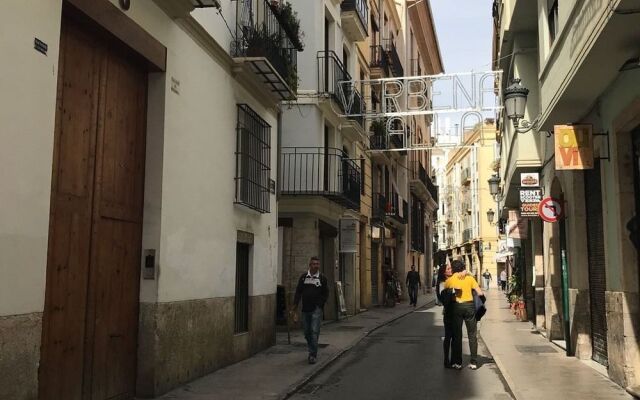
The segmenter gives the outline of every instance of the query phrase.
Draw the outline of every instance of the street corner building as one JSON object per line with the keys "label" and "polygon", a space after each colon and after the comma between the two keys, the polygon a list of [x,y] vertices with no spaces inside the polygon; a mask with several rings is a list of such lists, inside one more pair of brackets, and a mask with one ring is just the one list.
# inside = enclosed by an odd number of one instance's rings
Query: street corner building
{"label": "street corner building", "polygon": [[159,396],[178,385],[245,358],[275,343],[275,327],[278,238],[275,186],[280,101],[295,96],[296,56],[301,47],[297,36],[281,26],[273,7],[264,0],[131,0],[25,0],[0,3],[1,94],[0,205],[0,399],[103,399]]}
{"label": "street corner building", "polygon": [[[495,0],[493,4],[495,68],[505,72],[500,87],[504,94],[505,108],[498,121],[501,151],[499,172],[501,217],[510,220],[504,232],[521,231],[506,251],[513,256],[514,270],[521,279],[529,317],[549,340],[563,341],[569,355],[598,362],[613,381],[637,396],[640,392],[640,252],[638,213],[640,206],[640,34],[640,8],[636,1]],[[556,199],[542,212],[551,213],[551,223],[536,216],[523,218],[511,212],[520,209],[521,186],[526,186],[523,175],[536,176],[542,196]]]}

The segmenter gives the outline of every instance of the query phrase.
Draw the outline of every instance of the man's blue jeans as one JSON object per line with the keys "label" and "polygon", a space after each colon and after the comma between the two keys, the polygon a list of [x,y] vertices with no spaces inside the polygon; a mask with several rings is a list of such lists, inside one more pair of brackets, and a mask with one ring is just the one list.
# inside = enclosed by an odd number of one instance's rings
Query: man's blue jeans
{"label": "man's blue jeans", "polygon": [[316,357],[318,350],[318,344],[320,329],[322,318],[322,310],[319,306],[314,311],[310,312],[302,312],[302,320],[304,331],[305,336],[308,346],[309,355]]}

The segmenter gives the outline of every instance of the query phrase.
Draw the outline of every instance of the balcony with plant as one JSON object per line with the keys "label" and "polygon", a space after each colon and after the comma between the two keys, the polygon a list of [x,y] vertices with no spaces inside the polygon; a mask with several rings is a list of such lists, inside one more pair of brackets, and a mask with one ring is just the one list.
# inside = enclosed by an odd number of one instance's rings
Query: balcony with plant
{"label": "balcony with plant", "polygon": [[236,20],[234,38],[231,44],[231,55],[239,61],[250,65],[252,71],[272,92],[276,93],[283,99],[294,98],[297,91],[299,80],[297,70],[297,52],[303,50],[304,46],[302,40],[304,35],[300,28],[300,22],[296,13],[288,2],[277,2],[265,0],[237,0],[236,5]]}

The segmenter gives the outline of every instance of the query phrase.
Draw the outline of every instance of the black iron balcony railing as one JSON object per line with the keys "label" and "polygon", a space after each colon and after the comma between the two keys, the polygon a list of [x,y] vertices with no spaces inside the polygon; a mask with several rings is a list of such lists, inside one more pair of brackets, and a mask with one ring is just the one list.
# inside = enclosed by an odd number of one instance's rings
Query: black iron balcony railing
{"label": "black iron balcony railing", "polygon": [[286,28],[282,25],[268,0],[237,0],[236,5],[236,22],[234,39],[231,44],[231,57],[265,57],[293,91],[297,89],[297,51],[301,49],[298,39],[291,37]]}
{"label": "black iron balcony railing", "polygon": [[462,234],[462,239],[463,243],[469,242],[471,240],[472,236],[472,229],[470,228],[468,228],[464,230]]}
{"label": "black iron balcony railing", "polygon": [[370,144],[370,149],[373,150],[385,150],[389,148],[389,137],[390,136],[385,133],[383,134],[371,134],[369,138]]}
{"label": "black iron balcony railing", "polygon": [[428,191],[435,202],[437,204],[439,204],[439,190],[438,186],[434,185],[434,184],[431,178],[427,176],[427,182],[426,186]]}
{"label": "black iron balcony railing", "polygon": [[419,201],[414,197],[412,202],[411,215],[411,246],[412,250],[420,252],[424,252],[425,246],[425,208],[423,203]]}
{"label": "black iron balcony railing", "polygon": [[396,47],[394,43],[391,39],[385,39],[384,41],[387,53],[390,59],[390,67],[392,71],[395,76],[400,77],[404,76],[404,70]]}
{"label": "black iron balcony railing", "polygon": [[389,70],[388,55],[386,51],[383,46],[379,45],[371,45],[371,52],[370,67],[375,68],[382,68],[388,76]]}
{"label": "black iron balcony railing", "polygon": [[426,188],[427,184],[428,177],[426,171],[422,164],[419,160],[411,160],[410,163],[410,167],[409,171],[410,175],[410,179],[414,180],[414,181],[418,180],[423,183]]}
{"label": "black iron balcony railing", "polygon": [[342,112],[355,115],[348,118],[355,121],[361,125],[364,129],[364,111],[365,103],[361,94],[354,85],[351,76],[342,62],[334,51],[319,51],[317,55],[319,76],[318,77],[318,89],[319,93],[329,95],[336,103]]}
{"label": "black iron balcony railing", "polygon": [[356,11],[360,21],[361,22],[365,32],[368,32],[368,21],[369,9],[367,0],[344,0],[341,5],[341,11]]}
{"label": "black iron balcony railing", "polygon": [[364,108],[366,104],[360,92],[356,89],[353,90],[353,96],[351,96],[351,89],[354,87],[347,87],[345,91],[346,98],[347,104],[347,108],[351,109],[348,119],[352,120],[356,122],[364,129]]}
{"label": "black iron balcony railing", "polygon": [[400,201],[398,193],[393,192],[387,197],[387,201],[385,209],[387,217],[390,217],[403,224],[407,224],[408,212],[408,203],[404,200]]}
{"label": "black iron balcony railing", "polygon": [[379,226],[383,226],[385,221],[386,213],[386,200],[385,196],[379,193],[373,193],[372,200],[372,225]]}
{"label": "black iron balcony railing", "polygon": [[280,187],[281,195],[310,195],[323,196],[350,209],[359,210],[360,206],[361,184],[361,174],[358,165],[352,160],[348,158],[342,150],[333,148],[311,147],[283,147],[281,156]]}

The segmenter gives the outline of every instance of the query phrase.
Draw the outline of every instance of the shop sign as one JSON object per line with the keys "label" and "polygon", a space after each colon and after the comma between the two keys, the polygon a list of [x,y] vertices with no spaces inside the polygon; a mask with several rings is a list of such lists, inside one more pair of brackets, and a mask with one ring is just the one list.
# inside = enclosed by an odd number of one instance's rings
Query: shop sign
{"label": "shop sign", "polygon": [[524,187],[540,187],[539,173],[521,173],[521,186]]}
{"label": "shop sign", "polygon": [[531,188],[520,188],[520,217],[538,217],[538,206],[542,198],[542,189],[539,187]]}
{"label": "shop sign", "polygon": [[593,147],[593,138],[592,125],[588,124],[580,125],[554,125],[555,145],[555,166],[556,170],[577,170],[592,169],[594,164]]}
{"label": "shop sign", "polygon": [[561,203],[558,199],[547,197],[540,202],[538,210],[540,216],[544,221],[551,222],[556,222],[563,217],[564,212],[563,207]]}
{"label": "shop sign", "polygon": [[340,253],[357,253],[356,233],[358,220],[351,218],[344,218],[340,220]]}

